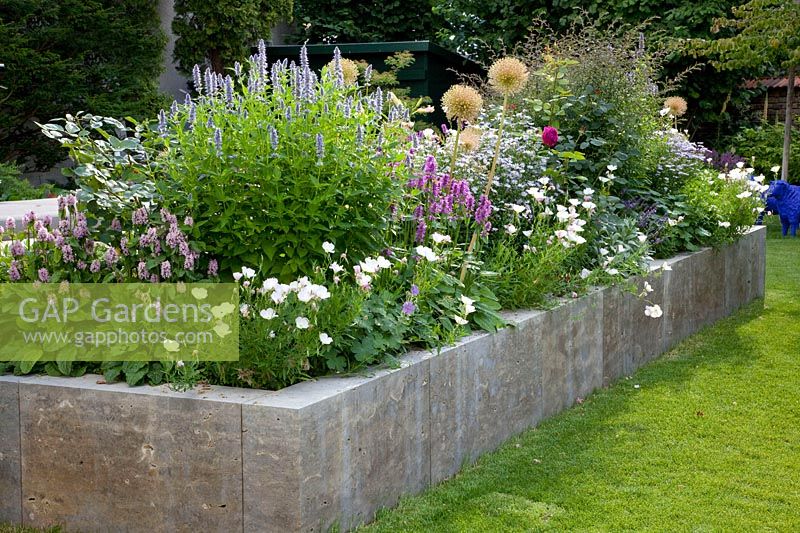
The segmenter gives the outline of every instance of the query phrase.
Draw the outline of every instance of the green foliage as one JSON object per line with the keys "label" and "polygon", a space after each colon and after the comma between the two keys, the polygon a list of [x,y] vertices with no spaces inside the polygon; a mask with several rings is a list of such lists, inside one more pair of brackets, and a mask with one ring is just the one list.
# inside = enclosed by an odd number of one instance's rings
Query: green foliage
{"label": "green foliage", "polygon": [[1,61],[6,67],[0,71],[0,161],[15,161],[28,167],[47,169],[63,157],[57,145],[40,134],[33,121],[46,122],[55,117],[82,109],[117,118],[152,116],[162,103],[156,79],[161,71],[165,38],[160,29],[155,0],[133,0],[126,2],[111,0],[67,0],[55,2],[40,0],[9,0],[0,4],[0,41],[4,42]]}
{"label": "green foliage", "polygon": [[439,0],[413,0],[409,1],[391,0],[380,2],[366,2],[354,0],[295,0],[294,17],[297,27],[297,33],[292,37],[295,42],[334,43],[423,40],[432,39],[443,22],[442,17],[433,12],[432,8]]}
{"label": "green foliage", "polygon": [[211,2],[204,0],[176,0],[174,4],[175,14],[172,24],[172,28],[177,38],[173,55],[179,69],[186,74],[190,74],[195,64],[202,65],[209,65],[217,72],[221,73],[224,68],[232,66],[235,61],[242,61],[250,55],[250,49],[259,38],[269,39],[271,28],[280,20],[290,20],[292,10],[292,0],[219,0]]}
{"label": "green foliage", "polygon": [[20,177],[19,169],[14,164],[4,164],[0,163],[0,201],[11,201],[37,199],[49,197],[54,195],[54,186],[49,184],[38,186],[33,186],[25,179]]}
{"label": "green foliage", "polygon": [[277,90],[249,91],[244,76],[235,81],[242,94],[238,104],[231,107],[223,93],[216,98],[203,98],[177,111],[169,120],[164,140],[165,150],[157,161],[168,177],[159,184],[161,194],[173,210],[184,210],[195,218],[194,236],[208,243],[210,253],[220,258],[222,270],[233,271],[244,265],[260,267],[263,273],[286,280],[309,272],[312,266],[323,258],[321,244],[327,240],[357,259],[381,248],[382,229],[386,227],[390,205],[398,200],[404,172],[402,144],[408,134],[398,121],[385,121],[382,117],[382,93],[368,96],[358,93],[355,87],[338,86],[330,72],[315,84],[310,77],[302,91],[313,91],[313,99],[293,89],[293,77],[288,69],[281,72]]}
{"label": "green foliage", "polygon": [[[730,140],[730,151],[747,159],[749,164],[759,173],[771,178],[775,177],[771,171],[772,167],[781,165],[783,148],[784,125],[763,123],[755,127],[742,129],[739,133]],[[788,181],[800,185],[800,128],[795,127],[792,134],[792,142],[790,152],[790,160]]]}

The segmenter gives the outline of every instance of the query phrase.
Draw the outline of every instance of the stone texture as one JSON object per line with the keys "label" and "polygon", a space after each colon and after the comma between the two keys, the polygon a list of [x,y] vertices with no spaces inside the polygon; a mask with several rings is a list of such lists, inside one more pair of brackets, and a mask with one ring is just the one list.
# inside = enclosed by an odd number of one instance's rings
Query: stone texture
{"label": "stone texture", "polygon": [[21,523],[22,517],[21,498],[20,430],[19,409],[19,378],[8,376],[0,376],[0,523]]}
{"label": "stone texture", "polygon": [[639,293],[633,294],[621,287],[610,287],[604,290],[603,303],[603,385],[607,386],[623,375],[630,375],[637,369],[665,351],[666,347],[666,321],[663,316],[655,319],[644,315],[645,308],[649,302],[637,296],[645,292],[644,285],[645,279],[654,290],[646,296],[647,300],[662,307],[662,311],[666,307],[663,275],[659,272],[632,281]]}
{"label": "stone texture", "polygon": [[547,418],[572,405],[577,398],[583,398],[602,385],[603,377],[603,290],[597,290],[579,299],[568,301],[547,313],[538,334],[542,352],[542,416]]}
{"label": "stone texture", "polygon": [[294,408],[282,413],[272,406],[270,397],[243,407],[243,439],[245,482],[245,531],[326,531],[335,524],[346,529],[371,521],[378,509],[395,505],[400,495],[417,493],[430,485],[429,365],[427,356],[412,356],[413,363],[399,369],[381,372],[370,378],[327,378],[313,384],[341,389],[338,394],[311,404],[298,403]]}
{"label": "stone texture", "polygon": [[23,521],[26,525],[43,526],[66,521],[70,529],[82,531],[234,531],[242,528],[241,407],[234,403],[95,390],[51,385],[44,379],[20,382],[20,416],[22,436],[22,475]]}
{"label": "stone texture", "polygon": [[751,299],[764,298],[765,294],[766,268],[766,227],[761,226],[756,228],[752,231],[752,235],[755,242],[751,259],[753,267],[753,288],[751,295]]}
{"label": "stone texture", "polygon": [[542,374],[537,336],[547,312],[536,312],[507,317],[516,325],[492,335],[479,334],[431,359],[431,476],[433,484],[455,475],[466,463],[474,461],[479,455],[496,448],[511,436],[535,425],[542,417]]}

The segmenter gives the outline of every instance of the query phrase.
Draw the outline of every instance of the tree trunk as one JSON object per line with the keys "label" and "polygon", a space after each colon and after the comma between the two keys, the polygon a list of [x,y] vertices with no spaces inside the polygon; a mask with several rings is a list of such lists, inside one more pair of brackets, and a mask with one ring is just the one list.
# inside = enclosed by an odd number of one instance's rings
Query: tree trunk
{"label": "tree trunk", "polygon": [[788,180],[789,172],[789,161],[791,142],[793,114],[793,103],[795,79],[795,73],[796,69],[793,65],[788,68],[785,117],[784,140],[783,148],[782,169],[782,180]]}
{"label": "tree trunk", "polygon": [[219,49],[214,48],[209,51],[209,58],[211,65],[212,70],[218,74],[222,74],[224,70],[224,65],[222,57]]}

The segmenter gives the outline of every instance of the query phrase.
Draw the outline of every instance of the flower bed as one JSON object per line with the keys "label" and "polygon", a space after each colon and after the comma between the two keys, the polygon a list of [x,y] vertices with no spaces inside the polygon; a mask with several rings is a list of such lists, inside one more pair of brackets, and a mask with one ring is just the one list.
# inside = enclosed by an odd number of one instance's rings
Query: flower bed
{"label": "flower bed", "polygon": [[323,531],[335,524],[345,529],[371,520],[378,508],[394,505],[401,495],[416,492],[455,474],[460,468],[513,435],[566,408],[595,389],[633,371],[685,337],[764,294],[765,232],[763,226],[718,251],[705,250],[651,263],[649,282],[664,314],[659,321],[643,315],[639,299],[618,288],[596,289],[547,311],[520,311],[504,315],[515,326],[493,334],[477,333],[440,352],[414,352],[402,357],[398,367],[345,378],[329,377],[272,392],[211,386],[180,393],[165,387],[129,387],[124,384],[98,384],[102,377],[93,374],[81,378],[0,376],[0,520],[36,525],[59,523],[81,531],[162,529],[166,523],[179,530],[239,531]]}

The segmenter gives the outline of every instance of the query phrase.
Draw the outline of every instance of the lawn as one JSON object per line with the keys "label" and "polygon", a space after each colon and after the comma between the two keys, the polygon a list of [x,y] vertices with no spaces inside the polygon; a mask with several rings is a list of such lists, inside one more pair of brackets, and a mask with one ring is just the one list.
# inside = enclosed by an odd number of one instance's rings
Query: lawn
{"label": "lawn", "polygon": [[398,508],[381,512],[377,521],[362,531],[618,531],[622,530],[679,531],[800,531],[800,296],[800,239],[781,239],[771,221],[767,251],[767,294],[764,302],[757,302],[680,344],[677,348],[610,388],[597,392],[570,410],[513,439],[496,452],[487,455],[453,479],[417,497],[404,498]]}

